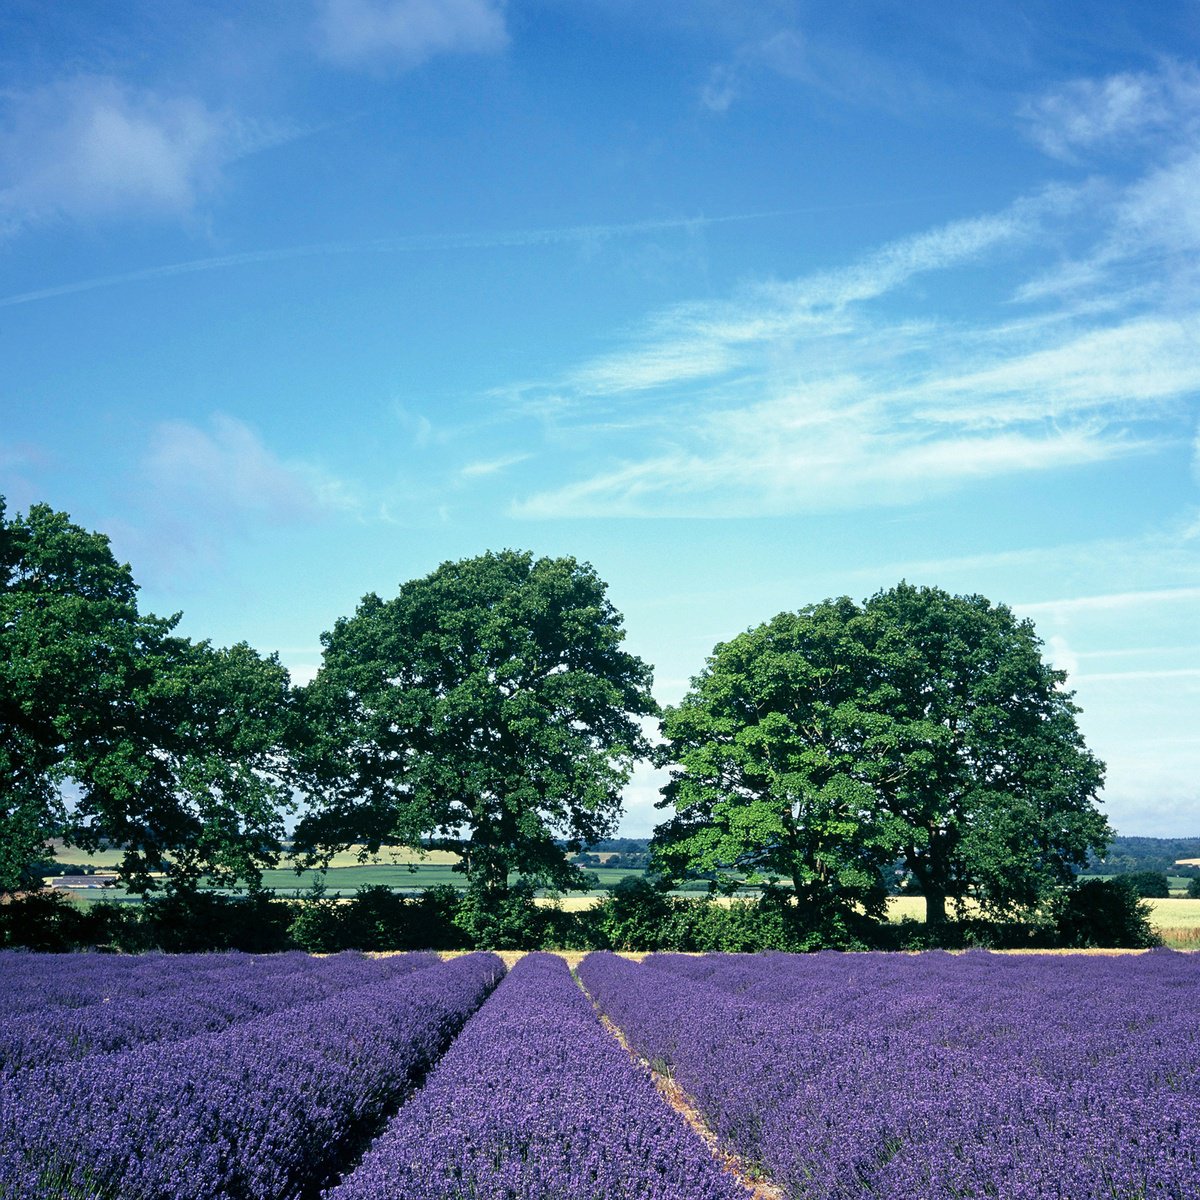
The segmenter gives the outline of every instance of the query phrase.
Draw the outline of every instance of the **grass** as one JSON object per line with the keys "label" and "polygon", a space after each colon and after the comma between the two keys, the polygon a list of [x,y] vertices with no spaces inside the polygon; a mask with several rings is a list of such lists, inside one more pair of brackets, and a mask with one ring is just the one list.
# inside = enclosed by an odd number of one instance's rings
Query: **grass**
{"label": "grass", "polygon": [[1152,899],[1148,901],[1152,908],[1151,924],[1162,938],[1165,945],[1173,949],[1188,950],[1200,950],[1200,899],[1172,897],[1168,899]]}
{"label": "grass", "polygon": [[[454,852],[439,850],[423,851],[412,847],[386,845],[365,864],[360,862],[358,846],[333,855],[330,865],[337,868],[419,864],[429,866],[451,866],[460,859]],[[116,867],[122,860],[123,852],[115,849],[102,850],[90,853],[73,846],[68,847],[58,838],[51,842],[55,860],[62,865],[85,865],[101,868]],[[283,861],[287,870],[291,859],[286,857]]]}
{"label": "grass", "polygon": [[[383,886],[400,891],[418,890],[436,885],[465,886],[465,876],[451,869],[459,860],[457,853],[441,850],[424,851],[406,846],[384,846],[364,864],[355,847],[332,856],[329,869],[324,872],[308,869],[297,872],[292,858],[284,857],[280,866],[263,872],[263,886],[281,896],[288,897],[307,893],[317,879],[323,879],[329,896],[351,896],[362,886]],[[56,862],[62,866],[81,865],[103,869],[117,867],[123,858],[120,850],[104,850],[91,854],[57,841],[52,843]],[[133,898],[120,887],[76,893],[78,899],[86,903],[101,900],[125,900]],[[642,873],[626,869],[600,867],[590,869],[603,887],[611,887],[625,877]],[[587,907],[600,897],[577,904],[578,897],[569,897],[567,907]]]}

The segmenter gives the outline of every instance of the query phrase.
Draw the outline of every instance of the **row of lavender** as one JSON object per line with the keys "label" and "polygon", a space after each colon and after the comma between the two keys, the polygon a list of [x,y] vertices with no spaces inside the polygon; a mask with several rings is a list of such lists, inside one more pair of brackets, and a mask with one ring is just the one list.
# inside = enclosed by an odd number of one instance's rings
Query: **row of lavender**
{"label": "row of lavender", "polygon": [[522,958],[453,1044],[419,1093],[402,1109],[358,1167],[327,1195],[327,1200],[543,1200],[744,1200],[745,1192],[719,1170],[704,1145],[658,1095],[651,1078],[601,1025],[593,1008],[558,957],[540,953]]}
{"label": "row of lavender", "polygon": [[726,1145],[770,1175],[789,1195],[807,1200],[961,1200],[965,1197],[1044,1200],[1194,1200],[1200,1189],[1200,957],[1159,952],[1146,955],[1094,958],[974,954],[774,956],[653,956],[640,965],[606,954],[590,955],[579,974],[600,1007],[645,1057],[670,1070]]}
{"label": "row of lavender", "polygon": [[353,952],[322,959],[298,953],[266,957],[237,954],[139,957],[0,955],[0,1066],[0,1076],[149,1043],[168,1042],[228,1027],[263,1015],[323,999],[342,991],[437,964],[435,954],[412,954],[380,961]]}
{"label": "row of lavender", "polygon": [[[327,970],[347,970],[347,985],[330,990],[318,983],[326,968],[317,965],[307,1002],[287,1004],[214,1030],[25,1069],[0,1080],[0,1200],[282,1200],[313,1195],[347,1165],[404,1099],[503,975],[503,964],[494,955],[476,954],[441,963],[428,956],[333,964]],[[59,1017],[107,1008],[101,993],[94,1003],[58,1008]],[[296,999],[284,962],[279,964],[280,994]],[[218,962],[212,972],[222,980],[240,967]],[[197,961],[194,986],[215,985]],[[175,996],[195,1000],[194,989]]]}
{"label": "row of lavender", "polygon": [[[375,961],[356,951],[320,958],[298,951],[257,956],[235,951],[214,953],[176,954],[153,952],[129,956],[96,953],[72,954],[43,954],[20,950],[0,950],[0,1025],[17,1015],[53,1010],[84,1009],[97,1004],[174,993],[182,995],[196,990],[197,981],[267,980],[293,973],[342,975],[342,966],[355,960],[368,965]],[[405,958],[428,965],[438,960],[434,954],[409,954]]]}
{"label": "row of lavender", "polygon": [[133,956],[119,956],[104,954],[43,954],[22,950],[0,950],[0,999],[4,1018],[24,1013],[53,1008],[81,1008],[110,1000],[114,996],[146,995],[187,985],[185,981],[198,972],[214,975],[225,970],[238,968],[249,956],[237,953],[169,955],[157,952]]}

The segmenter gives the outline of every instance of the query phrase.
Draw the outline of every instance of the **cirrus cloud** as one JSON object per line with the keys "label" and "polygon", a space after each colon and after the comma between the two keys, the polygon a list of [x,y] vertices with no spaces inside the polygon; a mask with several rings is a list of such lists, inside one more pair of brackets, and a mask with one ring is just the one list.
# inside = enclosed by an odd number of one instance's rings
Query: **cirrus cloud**
{"label": "cirrus cloud", "polygon": [[503,49],[508,41],[502,5],[495,0],[321,0],[316,29],[319,49],[323,56],[339,66],[350,68],[412,68],[441,53],[493,53]]}

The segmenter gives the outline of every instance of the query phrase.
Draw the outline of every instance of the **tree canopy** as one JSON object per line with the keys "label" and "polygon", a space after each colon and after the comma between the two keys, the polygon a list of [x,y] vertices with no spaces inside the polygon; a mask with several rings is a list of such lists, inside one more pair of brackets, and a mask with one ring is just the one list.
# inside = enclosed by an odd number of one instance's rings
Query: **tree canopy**
{"label": "tree canopy", "polygon": [[860,905],[869,915],[881,916],[887,895],[881,871],[893,858],[892,841],[872,790],[862,777],[859,742],[854,731],[854,701],[863,688],[867,666],[861,649],[846,632],[854,616],[853,604],[844,599],[781,615],[716,647],[680,705],[664,710],[662,759],[674,764],[662,805],[672,804],[676,815],[654,833],[654,860],[667,876],[724,871],[747,883],[787,881],[816,925],[846,915]]}
{"label": "tree canopy", "polygon": [[139,613],[131,568],[116,561],[105,536],[87,531],[44,504],[8,520],[0,498],[0,890],[15,890],[35,882],[32,871],[56,835],[86,849],[108,844],[124,849],[121,877],[135,890],[154,888],[161,873],[169,887],[188,888],[207,875],[223,882],[258,882],[260,868],[277,857],[283,812],[291,803],[287,752],[288,674],[275,658],[263,659],[244,644],[223,650],[176,635],[177,616],[167,619]]}
{"label": "tree canopy", "polygon": [[1033,625],[980,596],[959,596],[903,583],[858,605],[846,597],[787,613],[716,648],[683,702],[663,715],[664,757],[675,763],[664,800],[676,813],[656,831],[657,858],[668,871],[732,869],[753,878],[786,878],[811,905],[880,912],[883,869],[901,860],[926,900],[930,921],[945,920],[947,902],[972,898],[991,913],[1006,914],[1036,906],[1106,844],[1112,833],[1095,803],[1104,767],[1084,746],[1065,674],[1044,663]]}
{"label": "tree canopy", "polygon": [[555,887],[574,887],[580,878],[556,838],[574,850],[612,832],[633,763],[650,750],[637,718],[658,711],[650,694],[651,668],[622,648],[623,623],[593,568],[569,558],[534,558],[527,552],[504,551],[444,564],[427,577],[404,584],[390,602],[372,594],[324,636],[323,666],[301,698],[309,733],[307,771],[314,809],[297,827],[296,843],[318,854],[360,843],[373,852],[386,840],[458,851],[471,886],[490,903],[500,903],[512,871]]}

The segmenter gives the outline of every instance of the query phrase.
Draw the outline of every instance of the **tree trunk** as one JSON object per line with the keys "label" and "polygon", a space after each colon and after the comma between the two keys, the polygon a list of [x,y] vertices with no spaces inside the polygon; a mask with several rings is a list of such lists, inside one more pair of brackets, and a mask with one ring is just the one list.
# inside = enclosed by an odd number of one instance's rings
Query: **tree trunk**
{"label": "tree trunk", "polygon": [[926,923],[931,925],[944,924],[947,919],[946,906],[947,898],[946,889],[934,881],[942,878],[926,858],[922,857],[915,847],[909,847],[905,855],[906,864],[916,880],[926,901]]}

